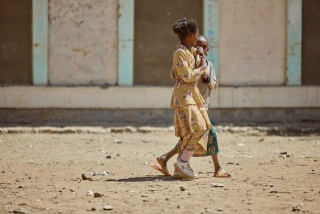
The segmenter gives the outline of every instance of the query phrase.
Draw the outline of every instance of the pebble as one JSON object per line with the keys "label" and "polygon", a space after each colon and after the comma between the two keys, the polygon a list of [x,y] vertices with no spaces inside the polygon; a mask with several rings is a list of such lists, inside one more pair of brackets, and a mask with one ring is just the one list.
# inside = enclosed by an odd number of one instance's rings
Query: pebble
{"label": "pebble", "polygon": [[94,195],[94,197],[103,197],[104,195],[104,194],[97,192],[95,192]]}
{"label": "pebble", "polygon": [[82,176],[82,180],[92,180],[93,173],[91,172],[86,172],[88,173],[83,173]]}
{"label": "pebble", "polygon": [[239,163],[235,162],[228,162],[228,165],[241,165]]}
{"label": "pebble", "polygon": [[292,211],[295,212],[299,212],[303,205],[303,203],[298,204],[300,205],[294,206],[292,207]]}
{"label": "pebble", "polygon": [[180,189],[181,191],[185,191],[187,189],[184,185],[180,185]]}
{"label": "pebble", "polygon": [[106,205],[102,208],[105,210],[112,210],[114,208],[110,205]]}
{"label": "pebble", "polygon": [[103,171],[101,172],[95,172],[94,171],[93,176],[104,176],[112,174],[108,171]]}
{"label": "pebble", "polygon": [[210,184],[214,187],[224,187],[225,185],[221,183],[212,183]]}
{"label": "pebble", "polygon": [[173,129],[170,127],[165,128],[159,127],[153,127],[145,126],[143,127],[139,127],[137,130],[137,132],[144,133],[151,133],[161,131],[170,131]]}
{"label": "pebble", "polygon": [[246,132],[248,129],[244,127],[230,127],[229,130],[232,134],[233,133]]}
{"label": "pebble", "polygon": [[88,190],[86,194],[88,196],[94,196],[94,192],[92,190]]}
{"label": "pebble", "polygon": [[24,208],[18,207],[20,208],[15,209],[12,211],[13,213],[26,214],[30,214],[32,213]]}
{"label": "pebble", "polygon": [[111,159],[111,155],[107,155],[106,157],[107,159]]}
{"label": "pebble", "polygon": [[125,127],[114,127],[110,129],[111,133],[133,133],[137,131],[137,129],[133,127],[129,126]]}
{"label": "pebble", "polygon": [[114,139],[113,142],[118,144],[122,143],[122,141],[118,139]]}

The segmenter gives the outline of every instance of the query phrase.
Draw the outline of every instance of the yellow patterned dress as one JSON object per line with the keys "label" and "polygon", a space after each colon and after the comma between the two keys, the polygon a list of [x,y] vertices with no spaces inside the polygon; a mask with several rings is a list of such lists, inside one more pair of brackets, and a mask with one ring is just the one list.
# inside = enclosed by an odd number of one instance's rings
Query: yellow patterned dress
{"label": "yellow patterned dress", "polygon": [[196,155],[204,155],[206,151],[208,139],[208,132],[211,126],[211,124],[206,110],[204,106],[204,101],[197,86],[197,84],[201,76],[200,70],[195,68],[195,60],[194,56],[187,48],[180,44],[175,52],[174,51],[173,62],[172,75],[176,82],[175,83],[170,106],[174,111],[174,117],[175,135],[180,138],[178,149],[180,156],[184,150],[189,151],[194,151]]}

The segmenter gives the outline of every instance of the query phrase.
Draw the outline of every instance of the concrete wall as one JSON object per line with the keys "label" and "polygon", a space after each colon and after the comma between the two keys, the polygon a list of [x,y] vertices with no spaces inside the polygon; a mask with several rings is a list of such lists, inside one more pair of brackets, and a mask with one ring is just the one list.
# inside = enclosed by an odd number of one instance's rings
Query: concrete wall
{"label": "concrete wall", "polygon": [[[134,0],[81,0],[49,0],[49,47],[45,41],[41,53],[49,53],[49,73],[43,68],[47,68],[46,58],[41,61],[44,65],[40,70],[43,74],[43,86],[34,82],[34,86],[12,86],[0,87],[0,121],[26,123],[28,117],[40,121],[62,120],[75,121],[83,119],[82,113],[87,113],[85,117],[102,122],[106,119],[111,122],[115,120],[136,122],[142,118],[151,121],[172,120],[172,110],[168,109],[173,87],[164,87],[154,86],[162,82],[157,82],[148,87],[132,86],[131,81],[124,87],[104,86],[117,84],[117,75],[122,73],[118,67],[122,55],[129,58],[123,62],[132,63],[133,54],[118,54],[118,46],[132,44],[133,26],[130,21],[134,19],[133,6]],[[214,17],[207,14],[215,14],[214,20],[220,20],[220,27],[213,28],[203,25],[214,36],[221,35],[212,46],[220,56],[219,76],[220,88],[212,94],[210,114],[222,120],[248,120],[271,121],[276,119],[280,120],[284,118],[296,120],[320,120],[320,86],[290,86],[284,85],[286,77],[286,46],[288,35],[294,36],[299,34],[301,25],[291,25],[291,34],[286,34],[286,17],[296,13],[299,18],[301,13],[293,11],[287,13],[286,2],[299,5],[300,0],[207,0],[205,5],[214,5],[218,7],[205,9],[209,21]],[[33,12],[37,9],[40,14],[33,15],[34,26],[41,25],[41,32],[33,31],[33,36],[41,35],[45,40],[48,34],[40,34],[47,29],[42,21],[47,19],[47,5],[42,3],[48,1],[40,0],[32,0],[40,7],[33,7]],[[129,32],[125,31],[129,36],[124,38],[122,43],[118,43],[118,29],[128,29],[127,26],[131,26]],[[124,15],[118,16],[118,2],[128,6],[124,11],[126,15],[131,14],[123,20]],[[131,77],[133,70],[126,67],[124,71],[125,76]],[[300,50],[300,40],[290,40]],[[300,75],[301,69],[293,64],[296,69],[293,73]],[[298,77],[294,84],[300,85],[301,81]],[[295,54],[294,59],[300,59],[300,54]],[[49,87],[47,83],[47,74],[49,74]],[[33,77],[37,76],[37,72],[33,71]],[[33,54],[36,49],[33,44]],[[220,18],[215,17],[220,13]],[[66,87],[72,85],[77,87]]]}
{"label": "concrete wall", "polygon": [[[172,91],[172,87],[39,87],[22,86],[18,87],[0,87],[0,126],[9,124],[57,125],[61,124],[78,125],[106,125],[110,124],[129,125],[138,125],[155,124],[160,125],[173,123],[173,110],[169,109],[169,105]],[[229,122],[233,123],[246,122],[283,122],[320,121],[320,87],[306,86],[297,87],[279,86],[277,87],[223,87],[214,92],[211,98],[210,103],[209,116],[213,122]]]}
{"label": "concrete wall", "polygon": [[302,29],[302,34],[303,38],[302,43],[302,84],[307,85],[320,85],[320,36],[320,17],[319,13],[320,7],[320,0],[303,0],[303,10],[302,15],[303,13],[302,22],[303,20]]}
{"label": "concrete wall", "polygon": [[117,78],[117,41],[118,0],[80,0],[49,0],[49,84],[54,85],[91,85],[116,84]]}
{"label": "concrete wall", "polygon": [[221,85],[281,85],[285,83],[286,63],[286,0],[224,0],[220,2],[220,27],[219,80]]}
{"label": "concrete wall", "polygon": [[32,13],[32,0],[12,0],[10,1],[1,1],[0,4],[0,84],[30,85],[32,82],[32,39],[31,35]]}
{"label": "concrete wall", "polygon": [[139,0],[135,1],[134,44],[134,85],[164,85],[171,86],[175,83],[169,76],[172,65],[172,60],[173,52],[178,44],[180,43],[178,36],[172,31],[173,24],[183,17],[195,19],[199,26],[200,33],[203,33],[202,18],[203,14],[202,9],[202,0],[164,0],[160,1],[144,0]]}
{"label": "concrete wall", "polygon": [[[42,87],[20,86],[14,87],[0,87],[0,97],[5,99],[0,99],[0,108],[52,108],[85,109],[169,109],[172,92],[172,87]],[[320,87],[312,86],[291,86],[293,87],[285,86],[270,87],[266,86],[264,87],[222,87],[213,92],[210,101],[210,107],[222,109],[269,108],[320,108]]]}

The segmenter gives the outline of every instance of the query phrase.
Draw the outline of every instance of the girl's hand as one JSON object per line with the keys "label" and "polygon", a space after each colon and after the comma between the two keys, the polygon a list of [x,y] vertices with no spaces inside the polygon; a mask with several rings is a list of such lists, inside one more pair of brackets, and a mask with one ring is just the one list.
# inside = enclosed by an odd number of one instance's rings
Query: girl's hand
{"label": "girl's hand", "polygon": [[204,51],[202,47],[198,46],[197,47],[197,52],[200,56],[201,57],[205,56],[204,55]]}
{"label": "girl's hand", "polygon": [[200,63],[200,67],[204,67],[203,68],[207,66],[206,61],[204,57],[199,58],[201,59]]}
{"label": "girl's hand", "polygon": [[200,65],[199,70],[200,68],[200,73],[201,75],[205,73],[207,66],[206,60],[203,58],[201,58]]}
{"label": "girl's hand", "polygon": [[206,82],[208,79],[208,74],[206,73],[205,72],[202,76],[202,77]]}

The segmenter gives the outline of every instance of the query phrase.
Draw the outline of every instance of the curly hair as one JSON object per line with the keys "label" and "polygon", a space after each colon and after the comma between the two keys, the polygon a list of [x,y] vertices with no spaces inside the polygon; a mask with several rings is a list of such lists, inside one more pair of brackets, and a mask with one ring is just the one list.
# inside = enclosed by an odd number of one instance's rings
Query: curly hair
{"label": "curly hair", "polygon": [[173,32],[177,34],[179,37],[182,42],[188,35],[195,33],[198,29],[198,26],[196,22],[193,20],[188,20],[185,18],[181,18],[183,19],[179,19],[178,22],[175,23],[172,28]]}

